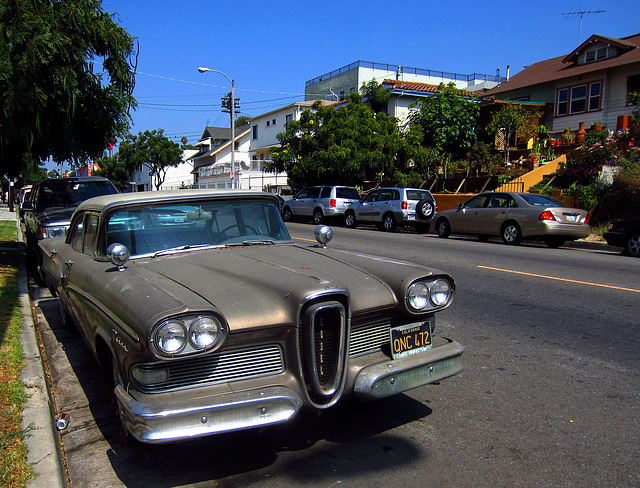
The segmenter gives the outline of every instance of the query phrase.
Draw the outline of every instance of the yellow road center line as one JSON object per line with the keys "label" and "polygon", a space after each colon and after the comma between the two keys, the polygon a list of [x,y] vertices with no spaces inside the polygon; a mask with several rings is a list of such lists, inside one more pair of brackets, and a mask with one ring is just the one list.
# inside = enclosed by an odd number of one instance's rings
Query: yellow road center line
{"label": "yellow road center line", "polygon": [[568,279],[549,276],[505,269],[483,266],[477,266],[478,268],[491,270],[523,275],[528,276],[573,283],[606,288],[624,291],[628,291],[638,293],[640,293],[640,290],[636,289],[620,287],[616,286],[582,281]]}

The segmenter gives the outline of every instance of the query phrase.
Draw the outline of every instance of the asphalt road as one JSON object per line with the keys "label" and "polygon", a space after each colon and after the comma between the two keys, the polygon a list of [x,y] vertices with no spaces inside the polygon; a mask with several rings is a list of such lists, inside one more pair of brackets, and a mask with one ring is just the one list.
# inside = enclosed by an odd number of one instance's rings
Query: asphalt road
{"label": "asphalt road", "polygon": [[[58,302],[42,289],[35,290],[34,297],[52,376],[56,407],[70,416],[69,427],[61,433],[71,486],[113,487],[235,486],[418,486],[529,487],[640,486],[640,376],[638,372],[638,349],[640,338],[640,260],[603,251],[564,249],[553,250],[541,245],[504,246],[500,243],[408,233],[387,234],[371,230],[336,228],[330,246],[424,263],[453,274],[457,284],[457,295],[451,308],[437,315],[436,332],[466,344],[464,372],[435,386],[428,386],[374,404],[348,402],[320,416],[302,414],[289,423],[258,432],[248,431],[173,445],[147,446],[122,439],[107,383],[78,335],[63,328],[58,316]],[[287,224],[293,237],[312,246],[313,225]]]}

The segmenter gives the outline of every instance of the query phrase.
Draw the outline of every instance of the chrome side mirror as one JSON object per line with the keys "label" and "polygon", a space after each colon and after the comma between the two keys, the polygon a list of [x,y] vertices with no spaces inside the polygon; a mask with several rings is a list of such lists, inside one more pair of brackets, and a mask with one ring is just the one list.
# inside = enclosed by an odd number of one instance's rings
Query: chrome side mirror
{"label": "chrome side mirror", "polygon": [[124,271],[124,265],[128,260],[130,256],[130,253],[127,247],[121,244],[117,243],[113,243],[108,247],[106,252],[107,256],[111,263],[118,267],[118,271]]}
{"label": "chrome side mirror", "polygon": [[319,225],[315,228],[314,233],[315,238],[322,248],[327,248],[327,243],[331,241],[333,234],[331,227],[324,225]]}

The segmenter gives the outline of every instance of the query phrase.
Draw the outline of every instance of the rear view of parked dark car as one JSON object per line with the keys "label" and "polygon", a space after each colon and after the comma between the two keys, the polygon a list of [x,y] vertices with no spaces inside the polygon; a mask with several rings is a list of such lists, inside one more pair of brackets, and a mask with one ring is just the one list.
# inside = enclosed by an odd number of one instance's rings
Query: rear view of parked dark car
{"label": "rear view of parked dark car", "polygon": [[633,219],[627,219],[613,222],[608,226],[608,230],[602,235],[608,244],[624,248],[624,252],[635,257],[640,257],[640,217]]}

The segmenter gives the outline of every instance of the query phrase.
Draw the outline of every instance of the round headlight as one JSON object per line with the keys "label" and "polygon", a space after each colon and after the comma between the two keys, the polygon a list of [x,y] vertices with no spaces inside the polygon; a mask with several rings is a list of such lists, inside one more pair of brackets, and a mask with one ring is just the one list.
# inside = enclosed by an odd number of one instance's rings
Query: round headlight
{"label": "round headlight", "polygon": [[431,297],[431,301],[434,305],[439,306],[443,306],[447,304],[450,299],[452,290],[449,281],[444,279],[438,279],[431,283],[430,287]]}
{"label": "round headlight", "polygon": [[193,346],[199,349],[205,349],[211,347],[219,341],[222,329],[220,322],[214,317],[199,317],[194,320],[190,327],[190,341]]}
{"label": "round headlight", "polygon": [[159,350],[167,354],[175,354],[180,352],[185,346],[187,342],[187,332],[182,322],[174,320],[170,320],[161,325],[157,330],[156,335],[156,344]]}
{"label": "round headlight", "polygon": [[424,309],[429,303],[429,289],[425,283],[421,282],[418,282],[411,285],[407,291],[406,295],[408,304],[411,308],[418,311]]}

